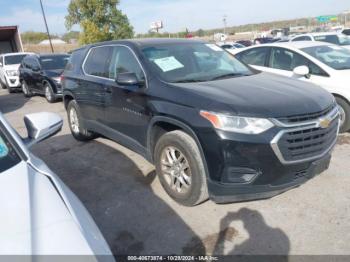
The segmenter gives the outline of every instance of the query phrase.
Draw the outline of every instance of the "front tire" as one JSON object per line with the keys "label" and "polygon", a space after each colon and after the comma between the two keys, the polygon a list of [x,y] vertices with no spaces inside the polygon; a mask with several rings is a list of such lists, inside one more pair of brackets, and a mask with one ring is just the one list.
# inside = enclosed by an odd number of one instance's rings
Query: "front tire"
{"label": "front tire", "polygon": [[7,88],[6,85],[1,82],[1,79],[0,81],[0,85],[1,89],[6,89]]}
{"label": "front tire", "polygon": [[8,93],[11,94],[15,92],[13,88],[9,87],[7,87]]}
{"label": "front tire", "polygon": [[70,129],[73,136],[76,140],[81,141],[87,141],[96,138],[96,135],[93,133],[84,128],[81,116],[78,105],[75,100],[71,100],[73,101],[70,101],[67,107],[68,120]]}
{"label": "front tire", "polygon": [[31,97],[32,94],[26,82],[23,80],[22,83],[22,91],[25,97],[27,98]]}
{"label": "front tire", "polygon": [[347,101],[339,97],[336,97],[336,101],[339,107],[340,113],[340,119],[341,123],[340,124],[340,128],[339,132],[342,133],[344,133],[350,130],[350,106]]}
{"label": "front tire", "polygon": [[52,103],[56,102],[56,98],[52,88],[50,84],[48,83],[47,82],[44,86],[45,94],[45,96],[46,100],[50,103]]}
{"label": "front tire", "polygon": [[176,130],[168,133],[165,133],[158,141],[155,148],[155,162],[157,174],[164,189],[172,199],[179,203],[186,206],[194,206],[199,204],[208,199],[208,192],[205,167],[199,149],[195,141],[191,136],[180,130]]}

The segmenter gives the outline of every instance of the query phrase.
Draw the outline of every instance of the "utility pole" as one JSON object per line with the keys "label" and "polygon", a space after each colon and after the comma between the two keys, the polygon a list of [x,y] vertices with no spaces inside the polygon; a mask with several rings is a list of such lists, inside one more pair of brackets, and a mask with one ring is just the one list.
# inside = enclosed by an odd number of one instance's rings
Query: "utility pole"
{"label": "utility pole", "polygon": [[224,30],[224,34],[226,35],[227,20],[227,16],[225,15],[223,16]]}
{"label": "utility pole", "polygon": [[40,0],[40,3],[43,17],[46,28],[49,41],[51,48],[52,53],[54,53],[54,49],[52,43],[50,34],[46,18],[42,2],[42,0]]}

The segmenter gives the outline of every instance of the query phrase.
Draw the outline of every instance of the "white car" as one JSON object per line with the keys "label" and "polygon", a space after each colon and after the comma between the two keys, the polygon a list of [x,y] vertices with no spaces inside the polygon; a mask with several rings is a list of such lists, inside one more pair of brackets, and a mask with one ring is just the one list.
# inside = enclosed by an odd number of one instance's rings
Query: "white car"
{"label": "white car", "polygon": [[335,32],[322,32],[318,33],[301,34],[294,37],[289,40],[290,42],[305,41],[314,41],[325,42],[342,46],[346,48],[350,49],[350,37],[344,34]]}
{"label": "white car", "polygon": [[62,128],[62,120],[58,115],[51,113],[38,113],[25,116],[24,120],[28,133],[28,138],[22,139],[8,123],[0,112],[0,208],[1,212],[0,219],[0,255],[89,255],[89,258],[97,258],[96,255],[107,255],[108,261],[115,261],[105,240],[91,217],[80,201],[50,169],[39,159],[29,152],[28,147],[57,133]]}
{"label": "white car", "polygon": [[33,53],[8,53],[6,54],[1,54],[0,57],[0,85],[3,89],[7,88],[10,94],[11,93],[15,91],[15,89],[21,90],[21,84],[19,80],[19,67],[24,57]]}
{"label": "white car", "polygon": [[340,107],[341,117],[341,123],[340,132],[345,132],[350,130],[350,90],[349,86],[350,80],[350,51],[342,47],[322,42],[316,42],[306,41],[304,42],[293,42],[265,44],[261,46],[255,46],[235,51],[235,57],[246,64],[248,64],[254,68],[261,71],[273,73],[310,82],[322,87],[334,95],[337,102]]}
{"label": "white car", "polygon": [[229,52],[231,53],[232,50],[237,49],[245,48],[245,46],[241,44],[233,42],[228,42],[226,43],[218,43],[217,45]]}

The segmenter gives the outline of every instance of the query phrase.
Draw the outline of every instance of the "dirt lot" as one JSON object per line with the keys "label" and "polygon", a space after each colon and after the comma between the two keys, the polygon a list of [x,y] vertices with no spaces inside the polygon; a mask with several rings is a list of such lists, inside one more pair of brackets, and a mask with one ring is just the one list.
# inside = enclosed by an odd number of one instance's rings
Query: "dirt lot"
{"label": "dirt lot", "polygon": [[33,152],[45,161],[77,195],[87,207],[115,254],[202,254],[206,253],[223,254],[350,254],[350,135],[341,136],[335,149],[331,166],[329,170],[300,187],[268,200],[222,205],[218,205],[210,201],[196,207],[190,208],[180,206],[171,200],[162,189],[152,166],[140,156],[110,141],[101,138],[89,143],[81,143],[74,140],[70,134],[67,124],[65,111],[62,103],[48,104],[43,97],[24,98],[22,94],[7,94],[6,90],[0,90],[0,109],[6,116],[12,125],[24,135],[25,131],[22,119],[25,113],[44,111],[58,112],[65,120],[64,130],[54,137],[34,147]]}

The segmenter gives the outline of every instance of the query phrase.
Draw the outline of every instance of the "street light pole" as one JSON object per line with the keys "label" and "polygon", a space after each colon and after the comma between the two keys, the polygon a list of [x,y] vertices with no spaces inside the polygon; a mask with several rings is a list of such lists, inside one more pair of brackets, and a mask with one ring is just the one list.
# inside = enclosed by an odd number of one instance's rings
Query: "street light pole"
{"label": "street light pole", "polygon": [[224,30],[224,34],[226,35],[227,20],[227,16],[225,15],[223,16]]}
{"label": "street light pole", "polygon": [[50,34],[46,18],[42,2],[42,0],[40,0],[40,3],[43,17],[46,28],[49,41],[51,48],[52,53],[54,53],[54,49],[52,43]]}

